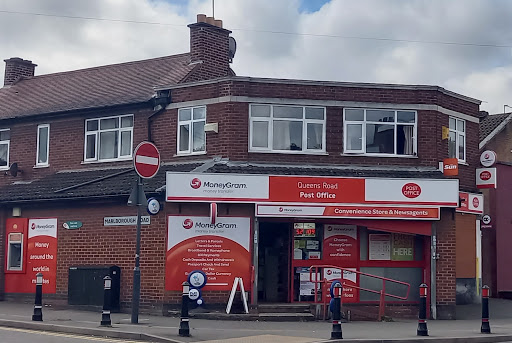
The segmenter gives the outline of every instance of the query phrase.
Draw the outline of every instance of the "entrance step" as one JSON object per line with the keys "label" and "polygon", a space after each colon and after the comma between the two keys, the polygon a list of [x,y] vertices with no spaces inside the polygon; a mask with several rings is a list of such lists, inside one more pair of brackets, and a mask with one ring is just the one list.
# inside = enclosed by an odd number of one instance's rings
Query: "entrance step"
{"label": "entrance step", "polygon": [[259,313],[258,318],[261,321],[274,321],[278,322],[281,321],[314,321],[315,319],[314,315],[310,313]]}
{"label": "entrance step", "polygon": [[311,314],[310,304],[304,304],[282,303],[276,304],[258,304],[258,313],[261,314],[270,313],[277,314],[275,313],[292,314],[302,314],[307,313]]}

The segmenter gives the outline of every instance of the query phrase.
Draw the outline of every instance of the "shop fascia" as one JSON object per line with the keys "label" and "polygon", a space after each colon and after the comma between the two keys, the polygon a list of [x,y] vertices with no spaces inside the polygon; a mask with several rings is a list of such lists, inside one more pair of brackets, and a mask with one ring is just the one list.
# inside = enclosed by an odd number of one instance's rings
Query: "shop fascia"
{"label": "shop fascia", "polygon": [[255,203],[256,216],[281,217],[295,217],[299,216],[333,218],[363,218],[433,220],[439,219],[440,207],[459,207],[459,183],[457,179],[410,179],[388,178],[363,178],[257,175],[184,173],[168,172],[166,182],[167,202],[210,202]]}

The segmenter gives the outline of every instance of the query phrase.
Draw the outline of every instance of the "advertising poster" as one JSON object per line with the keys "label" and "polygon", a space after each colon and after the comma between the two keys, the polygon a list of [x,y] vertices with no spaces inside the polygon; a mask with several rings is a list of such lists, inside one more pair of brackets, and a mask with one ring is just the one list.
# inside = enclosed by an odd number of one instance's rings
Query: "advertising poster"
{"label": "advertising poster", "polygon": [[393,233],[392,236],[392,252],[391,259],[394,261],[414,261],[414,236],[405,234]]}
{"label": "advertising poster", "polygon": [[[324,268],[324,278],[329,281],[339,280],[343,285],[342,299],[342,303],[354,303],[359,301],[358,297],[359,295],[358,288],[358,281],[357,274],[350,270],[356,271],[356,268],[348,268],[343,271],[343,278],[340,269],[332,268]],[[328,299],[330,299],[330,294],[327,294]]]}
{"label": "advertising poster", "polygon": [[181,291],[183,282],[187,280],[188,275],[191,271],[202,270],[207,276],[207,283],[204,289],[211,290],[230,291],[235,277],[241,277],[244,283],[244,287],[247,291],[251,286],[250,274],[251,258],[249,249],[250,239],[250,218],[240,217],[218,217],[214,225],[209,217],[181,216],[168,216],[168,234],[166,260],[165,290]]}
{"label": "advertising poster", "polygon": [[40,272],[43,274],[43,293],[56,293],[57,244],[57,218],[44,218],[40,219],[28,219],[28,239],[27,250],[23,257],[26,259],[26,273],[14,274],[6,276],[5,293],[35,293],[36,274]]}
{"label": "advertising poster", "polygon": [[391,260],[391,234],[369,234],[369,260]]}
{"label": "advertising poster", "polygon": [[336,260],[337,263],[343,263],[349,265],[355,265],[359,259],[358,252],[357,229],[356,225],[324,225],[324,242],[323,246],[324,252],[324,260]]}

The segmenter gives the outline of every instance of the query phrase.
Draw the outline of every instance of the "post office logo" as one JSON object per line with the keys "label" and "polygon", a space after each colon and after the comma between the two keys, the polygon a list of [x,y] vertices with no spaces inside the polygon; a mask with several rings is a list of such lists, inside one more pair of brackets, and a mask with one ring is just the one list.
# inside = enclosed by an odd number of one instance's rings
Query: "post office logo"
{"label": "post office logo", "polygon": [[479,206],[479,199],[476,197],[474,197],[472,201],[473,205],[474,208],[478,208]]}
{"label": "post office logo", "polygon": [[480,179],[484,181],[486,181],[490,179],[491,179],[491,173],[488,171],[484,171],[480,173]]}
{"label": "post office logo", "polygon": [[195,178],[191,180],[190,185],[193,189],[197,189],[201,187],[201,180],[199,178]]}
{"label": "post office logo", "polygon": [[188,218],[184,220],[182,226],[183,224],[183,228],[187,229],[187,230],[192,228],[194,224],[192,220]]}
{"label": "post office logo", "polygon": [[417,198],[421,193],[421,188],[418,184],[414,183],[406,183],[402,188],[402,193],[405,197],[410,198]]}

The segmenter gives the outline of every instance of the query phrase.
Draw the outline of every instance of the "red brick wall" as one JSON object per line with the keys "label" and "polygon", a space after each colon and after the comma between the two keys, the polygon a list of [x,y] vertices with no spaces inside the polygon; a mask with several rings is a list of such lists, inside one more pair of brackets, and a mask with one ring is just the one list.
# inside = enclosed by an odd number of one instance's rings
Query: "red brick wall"
{"label": "red brick wall", "polygon": [[[87,163],[83,163],[84,153],[85,119],[124,114],[134,114],[134,147],[141,141],[147,139],[147,118],[152,111],[148,109],[129,109],[106,112],[94,112],[87,116],[79,115],[72,117],[45,119],[34,121],[24,121],[10,126],[10,150],[9,163],[17,162],[22,172],[15,177],[7,176],[0,178],[0,185],[8,184],[14,181],[27,180],[43,177],[61,170],[92,168],[120,165],[132,165],[132,162]],[[36,160],[37,128],[38,124],[50,124],[49,167],[35,168]]]}
{"label": "red brick wall", "polygon": [[456,238],[454,209],[441,209],[441,219],[437,224],[437,252],[440,258],[436,261],[437,269],[436,277],[437,297],[437,303],[438,319],[455,319],[455,306],[456,284]]}

